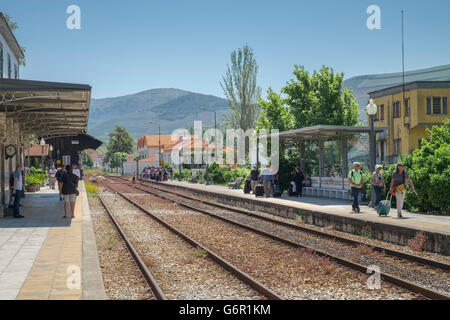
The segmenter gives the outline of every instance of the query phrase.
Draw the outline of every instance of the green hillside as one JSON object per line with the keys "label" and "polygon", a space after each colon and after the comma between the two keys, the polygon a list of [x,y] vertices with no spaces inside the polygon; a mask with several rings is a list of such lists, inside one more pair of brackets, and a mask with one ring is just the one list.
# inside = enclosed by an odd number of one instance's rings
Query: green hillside
{"label": "green hillside", "polygon": [[[108,132],[112,130],[115,125],[122,125],[136,138],[140,136],[151,134],[157,134],[157,123],[161,125],[161,133],[170,134],[175,129],[180,128],[184,128],[193,123],[193,120],[202,120],[204,126],[213,126],[214,122],[214,117],[213,113],[200,110],[203,107],[217,111],[218,120],[228,112],[229,108],[227,101],[221,98],[209,95],[205,95],[176,89],[153,89],[133,94],[114,98],[96,99],[92,99],[91,103],[89,123],[89,134],[90,134],[102,140],[106,140]],[[149,122],[155,122],[156,124],[149,124]]]}

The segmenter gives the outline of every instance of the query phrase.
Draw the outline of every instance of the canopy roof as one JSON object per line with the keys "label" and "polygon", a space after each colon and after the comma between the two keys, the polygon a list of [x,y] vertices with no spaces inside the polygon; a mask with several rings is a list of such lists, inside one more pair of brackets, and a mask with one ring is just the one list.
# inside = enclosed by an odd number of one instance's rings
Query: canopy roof
{"label": "canopy roof", "polygon": [[[322,125],[314,126],[308,127],[281,132],[280,131],[279,136],[280,140],[297,142],[303,140],[328,140],[336,137],[351,136],[357,134],[370,133],[370,127],[346,126]],[[376,133],[383,132],[384,128],[379,127],[374,129]],[[269,134],[264,137],[270,137],[275,134]]]}
{"label": "canopy roof", "polygon": [[91,86],[82,84],[75,84],[13,79],[0,79],[0,112],[5,112],[8,119],[12,118],[22,125],[24,133],[34,133],[40,137],[49,138],[55,137],[72,136],[80,134],[86,134],[88,122],[91,91]]}

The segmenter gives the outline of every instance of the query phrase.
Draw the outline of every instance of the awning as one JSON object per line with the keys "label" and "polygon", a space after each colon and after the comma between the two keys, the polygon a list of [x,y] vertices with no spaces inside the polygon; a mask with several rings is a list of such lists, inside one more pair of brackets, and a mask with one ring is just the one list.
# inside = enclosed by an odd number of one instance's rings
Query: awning
{"label": "awning", "polygon": [[[317,140],[329,140],[336,137],[341,137],[345,136],[349,137],[357,134],[370,133],[370,127],[346,126],[318,125],[314,126],[297,129],[281,132],[278,135],[281,140],[298,142],[296,141]],[[383,132],[385,128],[375,128],[375,133]],[[269,135],[264,136],[268,138],[275,134],[269,134]]]}
{"label": "awning", "polygon": [[82,84],[61,83],[14,79],[0,79],[0,112],[5,112],[7,118],[12,118],[22,125],[24,133],[35,133],[38,137],[49,138],[68,136],[74,136],[80,134],[86,134],[88,122],[91,91],[91,86]]}

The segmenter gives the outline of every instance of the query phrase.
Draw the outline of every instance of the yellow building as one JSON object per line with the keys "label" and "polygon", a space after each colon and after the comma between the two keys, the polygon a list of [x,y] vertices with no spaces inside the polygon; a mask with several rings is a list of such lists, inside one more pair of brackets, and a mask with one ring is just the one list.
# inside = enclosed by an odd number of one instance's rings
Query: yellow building
{"label": "yellow building", "polygon": [[448,119],[448,101],[450,97],[450,81],[418,81],[387,88],[375,91],[369,93],[370,99],[371,97],[379,110],[375,116],[375,127],[383,127],[386,131],[377,134],[377,163],[386,160],[392,162],[396,161],[398,155],[411,153],[416,149],[420,147],[420,142],[422,138],[427,138],[426,128],[430,128],[434,125],[440,125],[446,119]]}

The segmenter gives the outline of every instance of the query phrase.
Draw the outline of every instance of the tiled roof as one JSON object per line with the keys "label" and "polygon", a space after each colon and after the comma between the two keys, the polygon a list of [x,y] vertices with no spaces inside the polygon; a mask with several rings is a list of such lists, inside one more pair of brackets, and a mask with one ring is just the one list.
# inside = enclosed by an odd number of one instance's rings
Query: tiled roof
{"label": "tiled roof", "polygon": [[31,157],[42,156],[43,153],[46,158],[49,154],[49,146],[48,144],[44,145],[44,149],[42,151],[42,147],[43,146],[35,144],[37,145],[32,145],[29,149],[25,150],[24,155],[27,156],[29,155]]}

